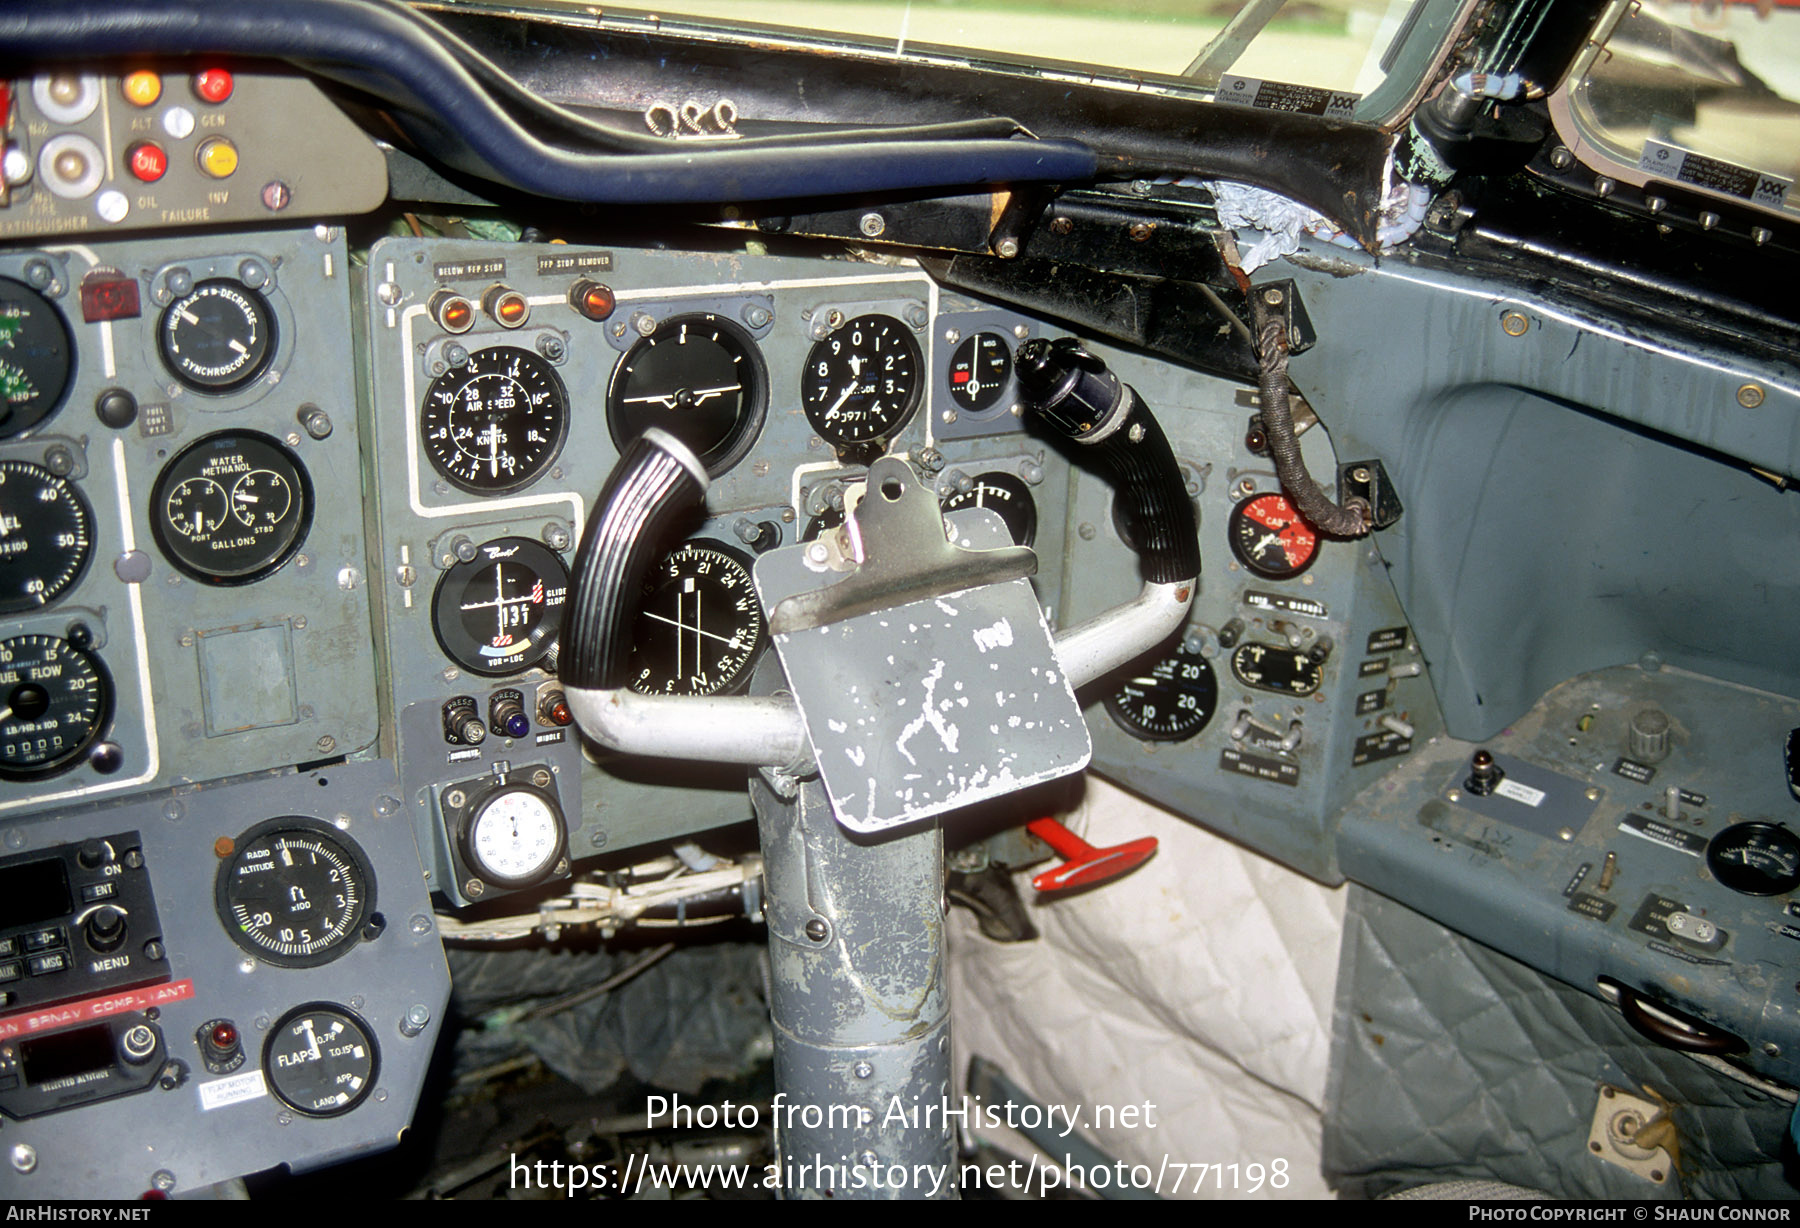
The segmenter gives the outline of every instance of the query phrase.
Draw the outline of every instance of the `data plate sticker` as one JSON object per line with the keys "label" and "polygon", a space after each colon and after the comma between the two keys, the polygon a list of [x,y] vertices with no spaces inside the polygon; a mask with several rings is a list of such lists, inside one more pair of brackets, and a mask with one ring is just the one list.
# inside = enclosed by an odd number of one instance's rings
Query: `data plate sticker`
{"label": "data plate sticker", "polygon": [[1255,778],[1291,786],[1299,785],[1300,774],[1298,766],[1285,761],[1258,755],[1248,754],[1234,748],[1226,748],[1221,753],[1220,765],[1222,769]]}
{"label": "data plate sticker", "polygon": [[1697,857],[1703,856],[1707,843],[1706,839],[1694,833],[1677,829],[1662,821],[1640,814],[1629,814],[1618,823],[1620,830],[1682,853]]}
{"label": "data plate sticker", "polygon": [[203,1111],[210,1111],[233,1104],[261,1098],[268,1094],[262,1070],[252,1070],[202,1083],[197,1087]]}
{"label": "data plate sticker", "polygon": [[1264,592],[1255,590],[1247,590],[1243,596],[1243,602],[1246,606],[1264,610],[1285,612],[1299,616],[1322,620],[1329,617],[1328,608],[1321,602],[1311,599]]}
{"label": "data plate sticker", "polygon": [[1656,774],[1656,770],[1653,766],[1621,756],[1615,762],[1611,770],[1614,774],[1637,783],[1648,784]]}
{"label": "data plate sticker", "polygon": [[1663,179],[1689,184],[1736,197],[1764,207],[1779,209],[1783,207],[1793,181],[1695,153],[1653,139],[1646,142],[1639,163],[1640,168]]}
{"label": "data plate sticker", "polygon": [[1271,81],[1225,73],[1221,78],[1215,94],[1215,101],[1219,103],[1349,120],[1361,95],[1348,91],[1333,91],[1311,86]]}
{"label": "data plate sticker", "polygon": [[1353,750],[1353,766],[1359,766],[1409,753],[1412,748],[1412,740],[1388,729],[1356,738]]}

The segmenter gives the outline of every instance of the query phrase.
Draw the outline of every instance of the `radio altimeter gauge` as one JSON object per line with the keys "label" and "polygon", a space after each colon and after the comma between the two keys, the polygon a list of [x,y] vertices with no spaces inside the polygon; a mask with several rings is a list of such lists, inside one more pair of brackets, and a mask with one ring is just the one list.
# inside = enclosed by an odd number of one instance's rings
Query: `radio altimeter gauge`
{"label": "radio altimeter gauge", "polygon": [[275,318],[266,298],[248,286],[233,279],[213,279],[197,283],[189,293],[170,304],[162,316],[157,336],[164,364],[179,381],[198,392],[216,395],[228,394],[251,383],[266,370],[276,350]]}
{"label": "radio altimeter gauge", "polygon": [[660,322],[656,332],[633,345],[616,366],[607,397],[608,422],[614,444],[621,452],[650,426],[663,428],[687,445],[715,477],[729,469],[749,452],[764,418],[767,398],[764,365],[750,336],[734,325],[713,314],[678,315]]}
{"label": "radio altimeter gauge", "polygon": [[31,611],[58,599],[81,577],[92,553],[94,517],[73,483],[27,461],[0,461],[0,615]]}
{"label": "radio altimeter gauge", "polygon": [[112,714],[112,697],[109,679],[98,658],[69,640],[47,635],[24,635],[0,641],[0,780],[26,780],[55,774],[76,765],[100,737]]}
{"label": "radio altimeter gauge", "polygon": [[746,559],[717,542],[696,541],[680,547],[651,572],[644,585],[629,666],[630,688],[644,694],[702,696],[731,692],[741,688],[749,679],[750,669],[766,640],[766,626]]}
{"label": "radio altimeter gauge", "polygon": [[508,492],[528,485],[549,469],[564,443],[568,424],[568,396],[552,364],[536,353],[515,347],[499,346],[473,352],[466,364],[437,378],[426,392],[420,420],[421,439],[430,463],[448,482],[466,492],[483,495]]}
{"label": "radio altimeter gauge", "polygon": [[70,382],[74,365],[74,349],[64,317],[44,297],[21,282],[0,277],[0,438],[15,436],[39,424],[59,407]]}
{"label": "radio altimeter gauge", "polygon": [[456,662],[473,673],[491,676],[514,673],[538,664],[556,643],[569,584],[567,569],[557,552],[529,538],[502,538],[480,545],[473,559],[454,565],[440,580],[433,599],[433,624],[441,647]]}
{"label": "radio altimeter gauge", "polygon": [[919,349],[908,328],[899,320],[888,315],[872,314],[851,319],[812,347],[800,379],[802,406],[816,434],[836,447],[858,449],[887,442],[904,426],[918,404],[921,387]]}
{"label": "radio altimeter gauge", "polygon": [[1109,713],[1125,730],[1145,740],[1175,742],[1193,738],[1205,728],[1217,709],[1218,692],[1217,677],[1209,661],[1198,654],[1181,649],[1124,680],[1117,692],[1105,701]]}
{"label": "radio altimeter gauge", "polygon": [[343,1007],[317,1002],[291,1011],[274,1024],[263,1050],[263,1072],[271,1091],[283,1104],[306,1117],[337,1117],[357,1107],[372,1092],[379,1069],[379,1052],[371,1032],[361,1019]]}
{"label": "radio altimeter gauge", "polygon": [[338,958],[363,937],[374,906],[375,879],[361,850],[346,836],[303,818],[286,816],[257,825],[235,841],[233,853],[220,865],[216,885],[216,902],[221,922],[236,944],[255,957],[281,967],[313,967]]}

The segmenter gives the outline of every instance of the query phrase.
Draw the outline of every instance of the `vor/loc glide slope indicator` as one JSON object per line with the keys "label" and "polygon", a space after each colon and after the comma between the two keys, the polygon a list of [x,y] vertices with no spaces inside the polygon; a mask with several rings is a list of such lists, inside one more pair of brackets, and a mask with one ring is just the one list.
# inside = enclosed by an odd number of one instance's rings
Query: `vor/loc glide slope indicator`
{"label": "vor/loc glide slope indicator", "polygon": [[433,601],[433,625],[441,646],[452,659],[471,672],[492,676],[518,672],[539,663],[556,643],[569,582],[566,568],[557,553],[531,538],[500,538],[480,546],[471,560],[454,565],[439,582]]}

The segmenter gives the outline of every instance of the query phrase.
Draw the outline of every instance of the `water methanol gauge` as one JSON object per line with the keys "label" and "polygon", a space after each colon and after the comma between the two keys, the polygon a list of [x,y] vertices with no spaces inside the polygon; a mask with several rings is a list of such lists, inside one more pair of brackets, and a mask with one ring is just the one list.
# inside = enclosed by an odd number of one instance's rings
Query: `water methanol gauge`
{"label": "water methanol gauge", "polygon": [[215,433],[191,444],[166,465],[151,490],[152,533],[166,557],[184,573],[210,584],[239,585],[262,579],[282,567],[303,543],[312,518],[312,488],[307,472],[296,455],[267,435],[247,431]]}
{"label": "water methanol gauge", "polygon": [[236,280],[220,278],[200,282],[165,310],[158,329],[159,348],[165,365],[179,381],[198,392],[217,395],[229,393],[250,384],[266,370],[276,351],[275,318],[267,300],[259,292]]}
{"label": "water methanol gauge", "polygon": [[233,852],[220,866],[216,881],[216,904],[221,922],[235,943],[250,954],[280,967],[313,967],[336,959],[362,938],[374,906],[375,881],[366,857],[351,838],[302,817],[282,817],[255,826],[232,843]]}
{"label": "water methanol gauge", "polygon": [[507,345],[475,351],[464,365],[437,377],[426,392],[419,422],[422,445],[431,464],[449,483],[467,492],[484,495],[502,493],[525,487],[547,471],[563,446],[568,426],[568,395],[552,363],[533,352]]}
{"label": "water methanol gauge", "polygon": [[55,600],[72,587],[84,572],[93,548],[93,515],[72,482],[24,460],[0,462],[0,615],[34,610]]}

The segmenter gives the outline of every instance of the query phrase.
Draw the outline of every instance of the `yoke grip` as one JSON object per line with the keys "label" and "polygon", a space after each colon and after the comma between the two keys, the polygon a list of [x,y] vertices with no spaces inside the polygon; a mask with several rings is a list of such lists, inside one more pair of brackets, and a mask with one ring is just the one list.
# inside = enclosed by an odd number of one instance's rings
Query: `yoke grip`
{"label": "yoke grip", "polygon": [[1027,411],[1063,436],[1088,449],[1107,466],[1148,580],[1158,583],[1176,583],[1198,577],[1201,562],[1195,514],[1172,449],[1147,404],[1072,337],[1052,342],[1039,338],[1022,345],[1015,361]]}
{"label": "yoke grip", "polygon": [[670,529],[703,499],[707,482],[704,468],[685,445],[653,427],[626,449],[595,501],[575,559],[573,587],[565,612],[558,674],[569,687],[610,690],[626,685],[639,593],[649,571],[665,551]]}

